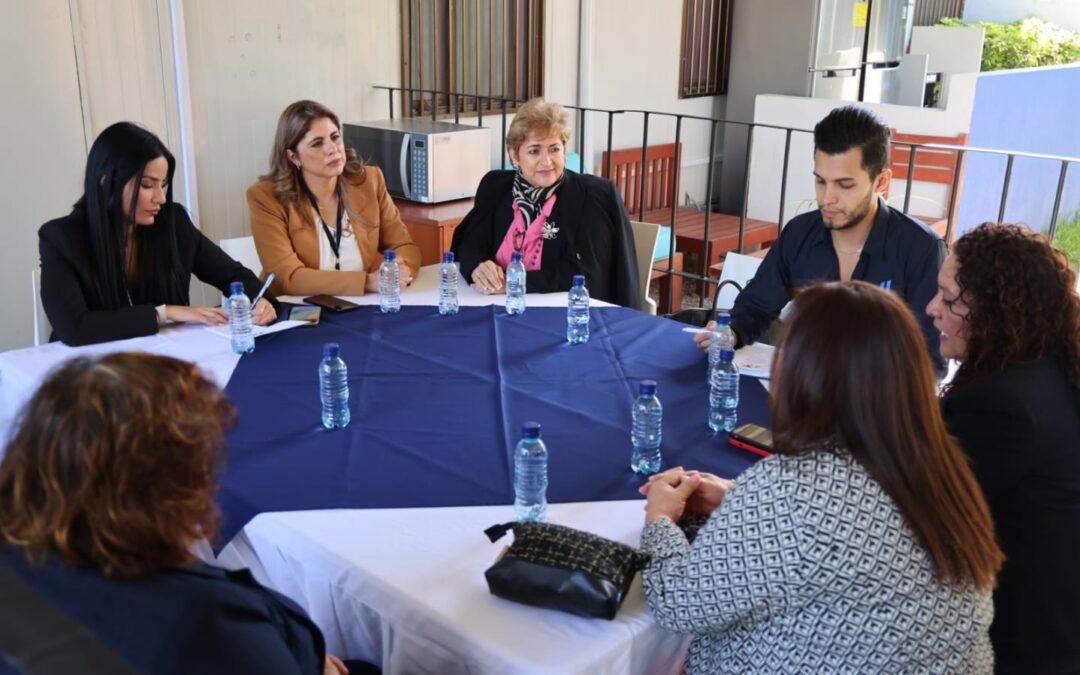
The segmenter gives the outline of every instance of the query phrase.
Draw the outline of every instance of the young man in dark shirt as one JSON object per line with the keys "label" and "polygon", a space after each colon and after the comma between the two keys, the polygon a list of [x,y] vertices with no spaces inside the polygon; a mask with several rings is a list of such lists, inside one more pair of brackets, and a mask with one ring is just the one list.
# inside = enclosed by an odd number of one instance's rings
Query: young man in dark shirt
{"label": "young man in dark shirt", "polygon": [[[799,288],[819,281],[862,280],[900,294],[919,321],[931,356],[940,371],[944,365],[938,352],[938,334],[923,310],[936,292],[936,276],[947,252],[945,243],[929,227],[887,206],[881,194],[888,188],[892,172],[888,167],[890,130],[877,114],[853,104],[835,109],[814,127],[814,174],[818,209],[790,219],[753,278],[738,296],[731,314],[731,325],[737,337],[737,347],[759,340]],[[696,333],[694,340],[707,351],[709,333]]]}

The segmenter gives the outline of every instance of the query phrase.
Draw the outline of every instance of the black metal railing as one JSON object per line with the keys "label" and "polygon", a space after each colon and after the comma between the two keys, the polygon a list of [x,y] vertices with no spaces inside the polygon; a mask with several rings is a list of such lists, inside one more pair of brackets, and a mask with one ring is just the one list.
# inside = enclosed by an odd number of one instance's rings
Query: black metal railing
{"label": "black metal railing", "polygon": [[[611,165],[614,121],[617,116],[641,115],[642,170],[638,177],[638,205],[625,205],[632,216],[636,210],[638,220],[644,220],[647,172],[644,168],[647,162],[650,118],[673,118],[675,122],[674,145],[680,148],[684,120],[710,125],[708,164],[706,172],[704,223],[702,237],[702,253],[698,261],[699,273],[672,269],[677,250],[677,195],[673,195],[670,208],[671,235],[666,267],[653,265],[654,270],[698,283],[700,304],[704,306],[707,286],[718,284],[708,273],[709,259],[705,252],[709,250],[716,158],[717,133],[720,125],[746,129],[746,148],[743,160],[743,180],[739,220],[737,252],[743,252],[750,190],[750,172],[755,132],[759,129],[770,129],[784,132],[784,153],[780,181],[777,227],[777,237],[783,228],[792,133],[812,134],[812,130],[768,124],[638,109],[605,109],[562,104],[577,114],[577,147],[583,173],[588,173],[586,137],[586,113],[597,113],[606,116],[606,163],[601,175],[611,176]],[[1004,220],[1015,159],[1020,157],[1061,163],[1048,235],[1053,240],[1057,227],[1070,164],[1080,163],[1080,157],[1072,157],[980,148],[969,146],[892,140],[892,145],[910,148],[902,211],[909,213],[916,166],[916,155],[921,150],[956,152],[953,179],[945,212],[946,227],[945,240],[952,241],[961,176],[966,156],[973,153],[1006,156],[1006,167],[999,200],[998,221]],[[401,106],[409,106],[417,95],[446,96],[455,98],[454,122],[461,123],[460,101],[475,98],[477,125],[484,126],[483,103],[499,104],[503,139],[507,135],[507,104],[521,104],[523,100],[427,89],[375,85],[375,89],[387,91],[390,117],[394,117],[395,92],[400,92]],[[681,299],[671,299],[671,284],[668,284],[668,306],[678,310]],[[682,169],[681,162],[675,162],[674,184],[678,185]],[[505,146],[502,152],[502,165],[509,161]],[[431,119],[438,119],[434,104]]]}

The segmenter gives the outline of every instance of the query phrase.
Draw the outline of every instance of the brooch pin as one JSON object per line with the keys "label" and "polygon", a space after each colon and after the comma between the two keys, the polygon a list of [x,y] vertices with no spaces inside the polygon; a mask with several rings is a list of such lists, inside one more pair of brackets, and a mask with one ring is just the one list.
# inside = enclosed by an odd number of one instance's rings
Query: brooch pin
{"label": "brooch pin", "polygon": [[543,239],[548,240],[554,240],[558,235],[559,229],[552,220],[544,223],[542,234]]}

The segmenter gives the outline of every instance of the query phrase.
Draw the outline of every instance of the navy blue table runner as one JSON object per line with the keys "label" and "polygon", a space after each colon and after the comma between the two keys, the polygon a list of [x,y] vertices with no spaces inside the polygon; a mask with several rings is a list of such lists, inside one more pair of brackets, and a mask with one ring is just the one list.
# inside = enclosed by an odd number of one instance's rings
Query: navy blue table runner
{"label": "navy blue table runner", "polygon": [[[706,425],[706,358],[677,323],[617,307],[591,309],[592,340],[587,344],[570,346],[565,340],[566,312],[561,308],[529,308],[523,316],[508,316],[502,307],[463,307],[457,316],[441,317],[433,307],[403,307],[399,314],[384,315],[369,306],[338,315],[324,313],[319,327],[303,327],[258,339],[256,351],[241,358],[226,390],[240,411],[240,422],[230,437],[218,501],[223,515],[220,543],[228,542],[251,518],[261,512],[309,509],[419,507],[512,504],[512,455],[523,421],[537,420],[549,452],[549,502],[633,499],[642,480],[629,469],[631,404],[641,379],[655,379],[664,409],[662,453],[665,467],[680,465],[735,477],[757,458],[728,444],[726,434],[713,434]],[[321,427],[317,370],[324,342],[338,342],[349,369],[351,424],[344,430],[327,431]],[[741,380],[740,421],[767,425],[767,394],[757,381],[746,377]]]}

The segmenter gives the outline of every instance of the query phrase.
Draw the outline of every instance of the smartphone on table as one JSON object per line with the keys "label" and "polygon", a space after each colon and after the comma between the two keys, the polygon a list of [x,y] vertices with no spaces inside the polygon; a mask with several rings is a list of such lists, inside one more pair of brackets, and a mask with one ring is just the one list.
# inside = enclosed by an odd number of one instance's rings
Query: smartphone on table
{"label": "smartphone on table", "polygon": [[335,296],[321,294],[304,298],[303,301],[309,304],[315,305],[333,312],[342,312],[357,308],[359,305]]}
{"label": "smartphone on table", "polygon": [[773,451],[773,438],[770,430],[755,424],[748,423],[737,427],[729,433],[729,441],[732,445],[762,456],[770,456]]}

